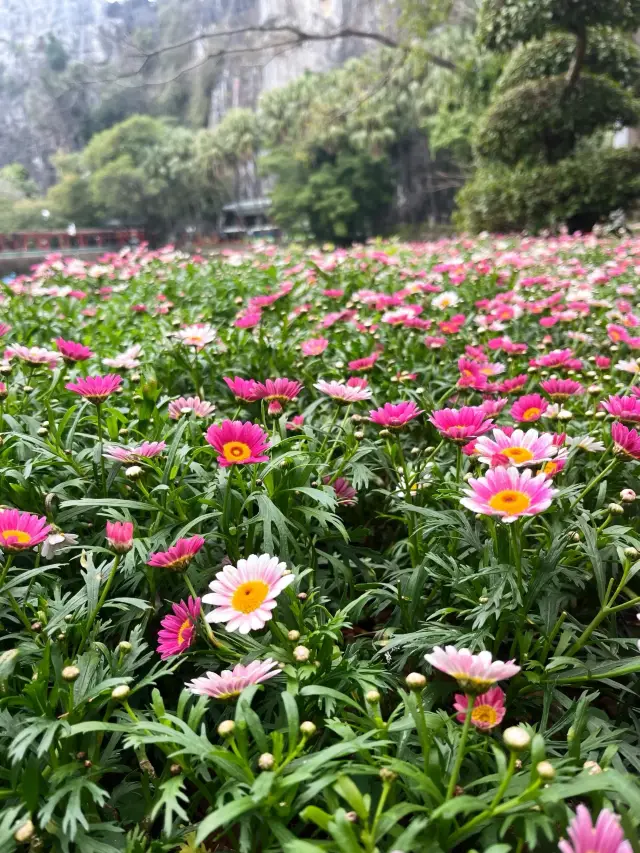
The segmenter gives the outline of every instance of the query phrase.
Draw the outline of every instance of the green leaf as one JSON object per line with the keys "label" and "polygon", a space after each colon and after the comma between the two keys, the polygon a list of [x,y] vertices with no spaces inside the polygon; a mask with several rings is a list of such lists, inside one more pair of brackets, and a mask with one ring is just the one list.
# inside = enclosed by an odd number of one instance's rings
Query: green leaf
{"label": "green leaf", "polygon": [[212,813],[203,819],[199,825],[196,837],[196,845],[200,844],[206,840],[213,832],[222,827],[232,825],[239,817],[256,808],[256,804],[254,800],[251,796],[245,796],[234,800],[217,809]]}

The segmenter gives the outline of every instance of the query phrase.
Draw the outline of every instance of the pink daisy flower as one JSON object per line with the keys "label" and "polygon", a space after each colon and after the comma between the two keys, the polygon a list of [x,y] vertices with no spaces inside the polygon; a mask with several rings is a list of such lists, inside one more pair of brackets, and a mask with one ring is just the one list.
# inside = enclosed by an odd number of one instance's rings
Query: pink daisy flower
{"label": "pink daisy flower", "polygon": [[482,436],[475,441],[475,452],[479,457],[479,461],[485,464],[492,464],[493,457],[499,454],[507,459],[502,464],[511,464],[517,467],[546,461],[557,454],[557,449],[554,445],[553,435],[543,433],[539,435],[535,429],[531,429],[525,432],[519,429],[514,430],[510,436],[500,429],[493,429],[493,440],[487,435]]}
{"label": "pink daisy flower", "polygon": [[260,311],[250,311],[241,313],[237,316],[234,322],[235,327],[244,329],[253,328],[259,325],[261,321],[262,315]]}
{"label": "pink daisy flower", "polygon": [[505,662],[499,660],[493,661],[491,653],[487,651],[483,651],[478,654],[473,654],[469,649],[463,648],[459,650],[452,646],[447,646],[443,648],[436,646],[431,654],[425,655],[425,659],[435,668],[455,678],[462,689],[467,693],[474,694],[481,694],[497,682],[511,678],[519,672],[521,667],[515,664],[513,660]]}
{"label": "pink daisy flower", "polygon": [[[506,711],[504,702],[506,693],[499,687],[493,687],[486,692],[475,697],[473,701],[473,709],[471,713],[471,724],[482,730],[488,731],[501,723],[505,715]],[[456,718],[460,723],[465,721],[470,698],[464,694],[455,694],[454,710],[458,711]]]}
{"label": "pink daisy flower", "polygon": [[172,605],[173,613],[164,617],[161,622],[162,629],[158,633],[158,642],[157,651],[163,660],[182,653],[192,645],[196,638],[196,626],[201,604],[199,597],[194,600],[190,595],[187,602],[182,601]]}
{"label": "pink daisy flower", "polygon": [[557,457],[548,461],[536,472],[545,476],[551,478],[562,471],[566,465],[567,459],[563,457]]}
{"label": "pink daisy flower", "polygon": [[569,840],[561,840],[558,845],[560,853],[632,853],[631,844],[625,840],[624,833],[620,826],[620,817],[607,809],[602,809],[594,825],[588,808],[580,803],[568,827],[567,833]]}
{"label": "pink daisy flower", "polygon": [[299,430],[303,427],[305,419],[303,415],[294,415],[291,419],[286,425],[286,429],[290,431],[294,431]]}
{"label": "pink daisy flower", "polygon": [[75,382],[70,382],[65,385],[66,389],[78,394],[88,400],[97,405],[103,403],[109,396],[120,388],[123,379],[118,375],[108,374],[104,376],[96,376],[78,377]]}
{"label": "pink daisy flower", "polygon": [[542,474],[534,476],[529,468],[521,471],[514,467],[498,467],[487,471],[484,476],[476,479],[472,477],[468,482],[469,488],[463,490],[466,496],[461,499],[461,504],[474,512],[486,515],[498,515],[505,523],[510,523],[522,516],[531,516],[545,511],[550,505],[557,492],[550,484],[549,480]]}
{"label": "pink daisy flower", "polygon": [[[338,477],[331,485],[336,495],[337,504],[345,506],[354,506],[357,502],[357,493],[346,478]],[[329,484],[331,479],[330,475],[323,478],[323,484]]]}
{"label": "pink daisy flower", "polygon": [[133,523],[129,522],[116,522],[106,522],[106,536],[109,546],[117,553],[125,553],[132,549],[133,543]]}
{"label": "pink daisy flower", "polygon": [[164,552],[157,552],[150,555],[146,565],[157,567],[164,568],[172,572],[184,572],[190,564],[193,559],[203,546],[206,540],[201,536],[197,535],[192,537],[178,539],[176,543]]}
{"label": "pink daisy flower", "polygon": [[206,417],[213,413],[215,406],[206,400],[202,400],[198,396],[194,397],[180,397],[175,400],[170,402],[168,406],[168,414],[170,418],[176,420],[185,415],[192,413],[196,417]]}
{"label": "pink daisy flower", "polygon": [[200,351],[215,340],[216,336],[216,331],[210,324],[202,323],[184,327],[173,334],[180,342],[186,346],[191,346]]}
{"label": "pink daisy flower", "polygon": [[260,394],[257,381],[251,379],[247,380],[237,376],[232,379],[224,376],[224,381],[237,399],[244,402],[253,403],[260,399]]}
{"label": "pink daisy flower", "polygon": [[34,366],[41,365],[45,365],[51,369],[55,368],[61,359],[60,353],[37,346],[32,347],[28,347],[18,344],[14,344],[4,352],[4,357],[9,360],[15,357],[26,363]]}
{"label": "pink daisy flower", "polygon": [[351,388],[363,389],[367,388],[369,383],[366,377],[354,377],[356,376],[350,378],[346,381],[346,385]]}
{"label": "pink daisy flower", "polygon": [[226,628],[228,632],[238,631],[243,634],[262,629],[272,617],[272,611],[276,605],[276,598],[294,579],[293,574],[287,571],[286,564],[267,554],[251,555],[246,559],[239,559],[237,566],[226,566],[209,585],[211,592],[202,597],[203,603],[215,605],[215,609],[206,615],[207,622],[218,623],[227,623]]}
{"label": "pink daisy flower", "polygon": [[456,442],[465,443],[470,439],[478,437],[489,430],[493,424],[492,419],[485,419],[485,412],[479,407],[463,407],[459,409],[449,408],[434,411],[429,418],[434,427],[444,436]]}
{"label": "pink daisy flower", "polygon": [[317,390],[333,399],[343,403],[351,403],[363,401],[371,397],[371,391],[366,388],[360,388],[348,385],[343,382],[339,382],[334,380],[328,382],[320,379],[314,386]]}
{"label": "pink daisy flower", "polygon": [[571,396],[582,394],[584,391],[582,384],[574,380],[568,379],[550,379],[539,383],[542,388],[553,400],[565,400]]}
{"label": "pink daisy flower", "polygon": [[263,454],[270,446],[267,434],[263,431],[259,425],[249,422],[233,421],[226,419],[219,425],[211,425],[205,435],[206,440],[218,453],[217,462],[223,467],[242,464],[255,464],[268,461],[268,456]]}
{"label": "pink daisy flower", "polygon": [[348,362],[348,368],[352,371],[365,371],[369,370],[373,367],[380,356],[380,352],[375,352],[369,356]]}
{"label": "pink daisy flower", "polygon": [[624,455],[634,459],[640,459],[640,435],[636,429],[630,429],[624,425],[618,422],[611,423],[611,433],[614,444],[614,451],[618,454]]}
{"label": "pink daisy flower", "polygon": [[520,422],[531,422],[540,419],[547,409],[549,405],[548,401],[538,394],[529,394],[521,397],[514,403],[510,410],[511,417]]}
{"label": "pink daisy flower", "polygon": [[483,401],[480,407],[487,417],[499,414],[508,402],[507,398],[500,398],[495,400],[487,399]]}
{"label": "pink daisy flower", "polygon": [[68,364],[86,360],[96,355],[90,348],[81,344],[58,337],[55,339],[55,343],[64,360]]}
{"label": "pink daisy flower", "polygon": [[278,378],[274,380],[268,379],[263,383],[259,382],[255,384],[260,398],[269,403],[268,410],[269,414],[275,415],[280,414],[283,410],[282,404],[295,400],[303,386],[301,382],[290,380],[286,378]]}
{"label": "pink daisy flower", "polygon": [[601,402],[601,407],[614,417],[620,420],[632,423],[640,423],[640,398],[633,396],[620,396],[616,395],[609,397],[608,401]]}
{"label": "pink daisy flower", "polygon": [[529,378],[527,374],[521,374],[516,377],[504,379],[499,383],[498,387],[499,393],[510,393],[522,389],[527,383]]}
{"label": "pink daisy flower", "polygon": [[0,337],[1,337],[5,335],[10,331],[12,327],[8,324],[4,323],[0,323]]}
{"label": "pink daisy flower", "polygon": [[302,342],[300,346],[302,353],[306,356],[315,356],[320,355],[327,349],[329,342],[326,338],[321,337],[319,338],[313,338]]}
{"label": "pink daisy flower", "polygon": [[156,442],[148,442],[144,441],[141,445],[132,447],[126,447],[115,445],[106,445],[103,455],[108,458],[124,463],[131,464],[160,455],[166,448],[166,444],[164,441]]}
{"label": "pink daisy flower", "polygon": [[370,420],[380,426],[393,429],[400,429],[412,420],[418,417],[422,412],[413,401],[409,402],[402,402],[395,404],[387,403],[381,408],[369,411]]}
{"label": "pink daisy flower", "polygon": [[0,513],[0,547],[9,552],[18,552],[32,547],[44,541],[52,528],[47,522],[46,517],[42,517],[26,512],[21,512],[16,509],[2,509]]}
{"label": "pink daisy flower", "polygon": [[209,672],[204,676],[199,677],[186,684],[187,689],[194,694],[207,696],[215,699],[224,700],[236,697],[247,687],[261,683],[279,674],[280,670],[276,662],[269,658],[261,662],[255,661],[246,666],[238,663],[232,671],[226,670],[219,674]]}

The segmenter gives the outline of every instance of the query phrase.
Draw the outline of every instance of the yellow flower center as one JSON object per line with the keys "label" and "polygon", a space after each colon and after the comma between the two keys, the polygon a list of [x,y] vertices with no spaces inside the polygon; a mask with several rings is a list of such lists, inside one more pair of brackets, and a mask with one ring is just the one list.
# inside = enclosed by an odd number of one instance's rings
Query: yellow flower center
{"label": "yellow flower center", "polygon": [[0,536],[5,542],[9,542],[11,540],[10,544],[21,544],[19,545],[28,544],[31,540],[31,535],[24,531],[20,530],[5,530],[0,532]]}
{"label": "yellow flower center", "polygon": [[521,463],[529,461],[533,458],[533,454],[529,449],[522,447],[512,447],[501,450],[502,454],[513,460],[514,462]]}
{"label": "yellow flower center", "polygon": [[525,421],[536,419],[541,413],[540,407],[531,407],[526,409],[521,418]]}
{"label": "yellow flower center", "polygon": [[507,489],[499,492],[490,498],[489,504],[493,509],[507,513],[511,515],[522,513],[529,508],[531,501],[528,495],[520,491]]}
{"label": "yellow flower center", "polygon": [[177,642],[180,647],[190,638],[185,637],[185,633],[192,628],[192,623],[190,619],[186,619],[179,628],[177,636]]}
{"label": "yellow flower center", "polygon": [[552,461],[548,461],[541,469],[539,473],[543,473],[548,476],[551,476],[557,472],[558,468],[557,464]]}
{"label": "yellow flower center", "polygon": [[473,723],[480,723],[484,725],[493,726],[497,725],[498,717],[496,710],[491,705],[483,704],[475,707],[474,708],[471,715]]}
{"label": "yellow flower center", "polygon": [[231,441],[225,443],[222,448],[224,457],[228,462],[241,462],[247,459],[251,456],[251,449],[246,443],[238,441]]}
{"label": "yellow flower center", "polygon": [[483,678],[478,676],[474,676],[464,672],[452,673],[452,677],[456,679],[463,690],[468,693],[480,694],[484,692],[495,683],[495,680]]}
{"label": "yellow flower center", "polygon": [[234,593],[231,601],[231,605],[234,610],[247,614],[252,612],[259,608],[266,598],[269,591],[268,584],[260,580],[253,580],[240,584]]}

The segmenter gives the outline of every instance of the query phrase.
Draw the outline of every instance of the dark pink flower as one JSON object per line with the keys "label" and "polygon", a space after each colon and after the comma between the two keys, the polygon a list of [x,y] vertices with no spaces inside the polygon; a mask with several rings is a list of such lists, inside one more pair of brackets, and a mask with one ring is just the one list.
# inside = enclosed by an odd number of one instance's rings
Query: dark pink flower
{"label": "dark pink flower", "polygon": [[164,568],[173,572],[181,572],[185,571],[195,556],[203,546],[206,540],[201,536],[197,535],[189,538],[178,539],[176,543],[164,552],[157,552],[150,555],[147,564],[151,566]]}
{"label": "dark pink flower", "polygon": [[173,613],[166,616],[161,622],[162,628],[158,634],[158,642],[157,651],[163,660],[182,653],[192,645],[196,638],[196,626],[201,606],[200,598],[193,599],[190,595],[187,602],[182,601],[172,605]]}
{"label": "dark pink flower", "polygon": [[611,433],[614,444],[614,449],[616,453],[638,460],[640,459],[640,435],[636,429],[630,429],[623,424],[618,422],[611,423]]}
{"label": "dark pink flower", "polygon": [[434,411],[428,419],[442,435],[456,442],[465,443],[470,439],[476,438],[491,429],[493,421],[486,418],[485,414],[480,407],[463,407],[459,409],[449,408]]}
{"label": "dark pink flower", "polygon": [[520,422],[532,422],[540,419],[547,409],[549,404],[540,394],[529,394],[521,397],[514,403],[510,410],[511,417]]}
{"label": "dark pink flower", "polygon": [[632,846],[625,838],[620,822],[619,816],[607,809],[602,809],[599,814],[595,825],[588,809],[582,804],[577,806],[576,813],[569,825],[567,833],[569,840],[561,840],[558,845],[560,853],[632,853]]}
{"label": "dark pink flower", "polygon": [[115,552],[120,554],[128,552],[133,547],[133,523],[129,522],[107,522],[106,527],[106,536],[108,544]]}
{"label": "dark pink flower", "polygon": [[348,364],[348,368],[352,371],[365,371],[369,370],[373,367],[380,356],[380,352],[376,352],[370,355],[370,356],[350,361]]}
{"label": "dark pink flower", "polygon": [[225,382],[236,398],[236,399],[251,403],[260,399],[258,384],[255,380],[251,379],[247,380],[236,376],[232,379],[227,377],[223,377]]}
{"label": "dark pink flower", "polygon": [[371,421],[383,427],[395,429],[399,429],[405,426],[409,422],[419,416],[422,412],[413,401],[408,402],[402,402],[395,404],[387,403],[382,407],[376,410],[371,410],[369,414]]}
{"label": "dark pink flower", "polygon": [[601,407],[614,417],[626,422],[635,423],[640,423],[640,398],[633,396],[610,396],[608,400],[600,403]]}
{"label": "dark pink flower", "polygon": [[51,528],[47,523],[46,517],[40,517],[34,514],[8,508],[0,510],[0,547],[8,552],[16,552],[34,547],[45,540]]}
{"label": "dark pink flower", "polygon": [[346,506],[352,506],[357,503],[356,492],[347,479],[339,477],[331,484],[331,476],[325,476],[322,481],[326,485],[330,484],[335,492],[338,504]]}
{"label": "dark pink flower", "polygon": [[64,340],[60,337],[55,339],[56,346],[67,363],[73,363],[86,360],[96,355],[90,348],[81,344],[71,341]]}
{"label": "dark pink flower", "polygon": [[268,461],[268,456],[263,454],[269,447],[268,435],[258,425],[250,422],[232,421],[227,419],[220,425],[211,425],[206,433],[205,439],[218,453],[217,462],[223,467],[242,464],[255,464]]}
{"label": "dark pink flower", "polygon": [[540,382],[540,387],[554,400],[565,400],[571,396],[580,394],[584,392],[583,386],[577,381],[569,379],[551,379]]}
{"label": "dark pink flower", "polygon": [[65,387],[69,390],[85,398],[98,405],[104,402],[110,395],[120,388],[123,379],[118,375],[108,374],[104,376],[98,376],[78,377],[75,382],[66,383]]}

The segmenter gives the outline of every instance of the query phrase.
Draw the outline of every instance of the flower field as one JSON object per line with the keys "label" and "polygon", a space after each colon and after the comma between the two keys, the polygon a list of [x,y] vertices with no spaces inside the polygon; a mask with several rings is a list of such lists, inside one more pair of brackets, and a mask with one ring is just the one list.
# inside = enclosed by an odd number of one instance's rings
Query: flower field
{"label": "flower field", "polygon": [[480,239],[409,245],[381,243],[346,250],[258,247],[205,259],[167,249],[106,256],[95,265],[56,257],[2,287],[0,580],[0,849],[67,853],[236,851],[252,853],[441,853],[445,851],[601,853],[638,853],[640,816],[640,577],[638,514],[640,442],[640,240],[610,241],[578,236],[543,240]]}

